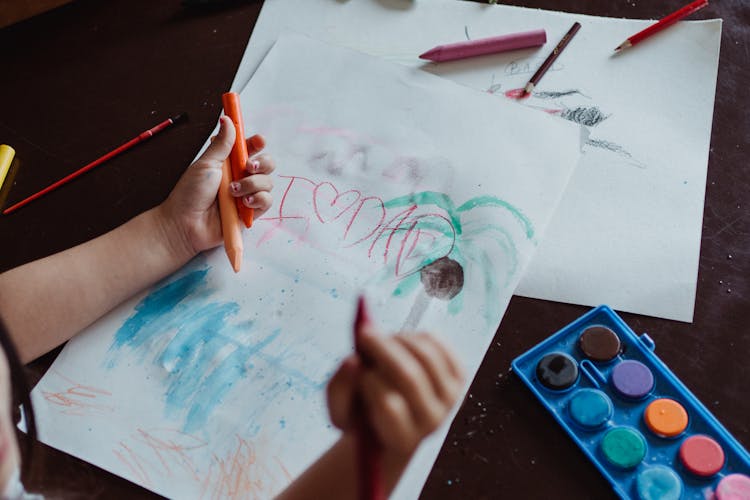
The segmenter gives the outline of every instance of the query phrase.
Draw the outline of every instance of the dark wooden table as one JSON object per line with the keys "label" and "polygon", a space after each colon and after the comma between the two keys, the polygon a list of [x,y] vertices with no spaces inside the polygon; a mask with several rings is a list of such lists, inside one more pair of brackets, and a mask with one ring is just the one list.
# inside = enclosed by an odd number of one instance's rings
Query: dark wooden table
{"label": "dark wooden table", "polygon": [[[208,10],[185,10],[178,1],[84,0],[0,30],[0,141],[14,146],[22,164],[15,179],[9,179],[0,196],[14,202],[84,164],[145,127],[179,111],[188,111],[190,122],[169,131],[10,217],[0,217],[0,272],[88,240],[120,224],[163,199],[215,125],[220,107],[220,90],[229,87],[261,7],[261,2],[239,2]],[[724,25],[708,175],[695,319],[692,325],[625,313],[624,318],[637,333],[647,331],[656,341],[658,354],[746,448],[750,446],[750,304],[750,114],[746,111],[750,81],[750,5],[744,0],[722,0],[701,11],[695,18],[723,17]],[[508,368],[512,359],[588,310],[584,307],[514,297],[422,493],[424,498],[606,498],[614,496],[607,483]],[[39,444],[34,449],[38,473],[27,482],[31,489],[86,498],[149,498],[154,494],[95,467]],[[634,0],[509,0],[502,3],[604,16],[658,18],[683,5],[687,0],[640,1]],[[29,366],[37,379],[54,358],[57,350]]]}

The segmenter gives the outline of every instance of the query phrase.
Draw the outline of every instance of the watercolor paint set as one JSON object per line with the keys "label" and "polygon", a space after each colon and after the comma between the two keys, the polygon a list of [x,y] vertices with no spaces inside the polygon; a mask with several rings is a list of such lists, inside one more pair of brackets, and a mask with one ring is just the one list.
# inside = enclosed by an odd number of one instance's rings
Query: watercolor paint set
{"label": "watercolor paint set", "polygon": [[654,353],[655,343],[646,333],[637,336],[613,310],[606,306],[599,306],[512,361],[513,370],[533,392],[611,484],[621,498],[660,499],[685,499],[692,498],[724,500],[750,498],[750,455]]}

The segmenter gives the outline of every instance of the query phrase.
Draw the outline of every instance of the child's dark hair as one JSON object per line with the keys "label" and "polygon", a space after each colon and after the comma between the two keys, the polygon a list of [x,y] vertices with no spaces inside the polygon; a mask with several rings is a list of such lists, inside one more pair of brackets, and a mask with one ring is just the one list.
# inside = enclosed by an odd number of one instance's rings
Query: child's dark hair
{"label": "child's dark hair", "polygon": [[24,443],[23,456],[24,458],[22,466],[24,472],[28,471],[33,443],[37,438],[37,432],[33,408],[30,397],[30,392],[28,383],[21,360],[1,317],[0,318],[0,344],[6,357],[8,364],[10,376],[10,383],[13,399],[13,408],[21,407],[26,424],[27,436]]}

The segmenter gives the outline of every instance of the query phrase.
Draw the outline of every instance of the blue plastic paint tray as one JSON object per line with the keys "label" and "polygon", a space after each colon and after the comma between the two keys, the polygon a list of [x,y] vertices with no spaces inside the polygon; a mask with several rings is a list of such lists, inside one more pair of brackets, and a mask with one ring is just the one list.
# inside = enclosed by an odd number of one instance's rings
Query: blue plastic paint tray
{"label": "blue plastic paint tray", "polygon": [[729,496],[730,492],[750,494],[750,455],[654,353],[655,343],[646,333],[638,337],[616,313],[606,306],[599,306],[551,336],[513,361],[512,368],[611,484],[621,498],[676,499],[739,498]]}

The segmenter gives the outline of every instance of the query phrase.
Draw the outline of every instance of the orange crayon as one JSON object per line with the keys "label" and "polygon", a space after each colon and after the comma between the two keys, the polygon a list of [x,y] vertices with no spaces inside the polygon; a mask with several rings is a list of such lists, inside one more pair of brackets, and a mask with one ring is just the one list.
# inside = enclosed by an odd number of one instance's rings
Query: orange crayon
{"label": "orange crayon", "polygon": [[229,187],[232,177],[232,172],[229,159],[226,159],[222,166],[222,177],[218,194],[218,199],[222,230],[224,241],[225,250],[232,266],[235,272],[239,272],[241,266],[243,251],[243,246],[240,221],[234,198],[231,196]]}
{"label": "orange crayon", "polygon": [[[236,132],[235,143],[230,154],[230,159],[232,175],[232,180],[237,181],[244,177],[245,167],[248,157],[247,146],[245,140],[244,126],[241,109],[239,95],[233,92],[227,92],[222,95],[222,101],[225,114],[232,120]],[[253,222],[254,213],[253,209],[245,206],[242,202],[241,198],[236,198],[236,205],[239,216],[247,228],[251,227]]]}

